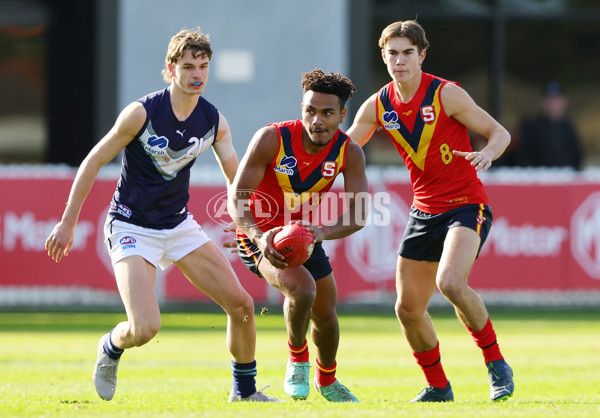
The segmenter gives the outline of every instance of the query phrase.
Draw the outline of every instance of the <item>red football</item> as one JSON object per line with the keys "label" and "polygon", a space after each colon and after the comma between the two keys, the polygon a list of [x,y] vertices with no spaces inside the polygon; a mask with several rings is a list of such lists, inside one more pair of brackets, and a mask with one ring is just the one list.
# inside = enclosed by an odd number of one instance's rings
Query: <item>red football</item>
{"label": "red football", "polygon": [[273,247],[284,257],[289,268],[297,267],[305,263],[311,255],[314,247],[313,238],[313,234],[305,227],[295,223],[284,225],[284,227],[273,237]]}

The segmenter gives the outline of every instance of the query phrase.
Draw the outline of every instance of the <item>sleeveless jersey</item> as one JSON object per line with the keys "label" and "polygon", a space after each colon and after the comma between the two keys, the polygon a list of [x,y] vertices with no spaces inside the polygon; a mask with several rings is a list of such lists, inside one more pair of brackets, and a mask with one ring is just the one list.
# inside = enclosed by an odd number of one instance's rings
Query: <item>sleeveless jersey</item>
{"label": "sleeveless jersey", "polygon": [[423,72],[421,82],[416,95],[406,104],[401,102],[394,82],[390,82],[379,91],[376,102],[377,122],[387,134],[404,160],[410,174],[414,192],[413,206],[424,212],[435,214],[444,212],[457,207],[472,203],[487,204],[488,199],[475,169],[465,158],[454,156],[451,150],[472,151],[467,129],[464,125],[452,118],[447,116],[441,103],[440,94],[442,87],[449,81]]}
{"label": "sleeveless jersey", "polygon": [[110,206],[109,215],[115,219],[152,229],[171,229],[186,219],[189,196],[189,186],[190,170],[198,155],[213,145],[218,130],[219,114],[217,109],[202,97],[190,116],[184,121],[179,121],[173,112],[170,100],[169,87],[143,97],[138,100],[144,107],[147,113],[146,121],[134,140],[127,145],[123,151],[121,175]]}
{"label": "sleeveless jersey", "polygon": [[344,171],[349,137],[344,133],[339,128],[327,146],[316,154],[310,154],[305,151],[302,140],[303,129],[302,120],[278,122],[267,126],[273,126],[277,129],[279,144],[277,154],[265,171],[264,178],[255,193],[251,196],[249,205],[256,221],[262,231],[266,231],[274,227],[283,225],[290,220],[298,220],[303,219],[311,221],[312,211],[317,207],[323,194],[330,190],[338,174]]}

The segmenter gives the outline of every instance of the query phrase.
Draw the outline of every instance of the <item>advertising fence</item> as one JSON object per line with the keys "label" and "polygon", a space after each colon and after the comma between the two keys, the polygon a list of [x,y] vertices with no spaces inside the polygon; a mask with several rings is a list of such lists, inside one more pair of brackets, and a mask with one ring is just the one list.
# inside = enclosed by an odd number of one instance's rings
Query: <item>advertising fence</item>
{"label": "advertising fence", "polygon": [[[532,181],[524,183],[518,175],[506,180],[490,175],[484,181],[494,214],[493,227],[468,280],[470,285],[484,295],[519,301],[519,295],[539,295],[556,299],[574,295],[582,304],[590,297],[595,304],[600,293],[600,181],[571,175],[569,180]],[[80,215],[74,243],[70,255],[57,264],[48,257],[44,248],[45,239],[62,214],[74,176],[73,170],[66,170],[59,175],[54,172],[30,174],[21,170],[19,175],[0,173],[0,191],[3,198],[0,202],[0,306],[57,305],[107,305],[119,303],[118,293],[103,238],[103,227],[109,202],[116,186],[116,176],[102,176],[97,179]],[[333,266],[340,303],[377,303],[394,301],[396,251],[405,227],[412,197],[411,185],[403,175],[387,175],[374,171],[369,175],[370,187],[368,224],[364,229],[344,239],[324,242],[324,246]],[[188,209],[217,245],[233,240],[233,233],[223,231],[227,219],[224,186],[221,181],[192,184]],[[163,272],[158,271],[156,292],[162,302],[205,302],[210,300],[194,287],[173,266]],[[247,271],[236,254],[224,248],[225,253],[245,288],[250,292],[257,304],[281,302],[279,292],[271,290],[264,280]],[[329,200],[328,211],[341,212],[334,198]],[[335,184],[334,193],[343,192],[343,187]]]}

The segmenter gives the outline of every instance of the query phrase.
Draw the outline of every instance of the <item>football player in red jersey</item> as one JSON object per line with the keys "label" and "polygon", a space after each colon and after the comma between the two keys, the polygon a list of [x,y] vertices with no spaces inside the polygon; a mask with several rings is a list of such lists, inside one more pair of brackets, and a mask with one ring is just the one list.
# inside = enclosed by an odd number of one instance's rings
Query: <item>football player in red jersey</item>
{"label": "football player in red jersey", "polygon": [[[436,286],[453,305],[458,316],[482,351],[491,383],[490,396],[492,400],[503,400],[513,395],[514,388],[512,370],[501,354],[493,327],[482,299],[468,284],[469,273],[491,227],[492,215],[483,186],[476,171],[486,171],[511,142],[508,131],[476,104],[466,91],[457,84],[423,72],[421,68],[429,45],[423,28],[415,20],[393,22],[383,30],[379,42],[382,56],[392,80],[363,103],[348,133],[352,139],[362,146],[368,142],[376,129],[380,127],[392,141],[409,169],[414,196],[408,224],[398,252],[396,313],[406,338],[429,384],[413,401],[418,402],[440,402],[454,400],[453,391],[442,367],[438,339],[426,308]],[[467,128],[487,138],[488,144],[479,151],[472,151]]]}
{"label": "football player in red jersey", "polygon": [[[366,220],[366,198],[368,194],[364,152],[338,128],[346,116],[345,104],[355,90],[352,81],[338,74],[326,74],[318,69],[302,75],[303,96],[302,105],[302,119],[271,124],[256,132],[241,162],[230,191],[229,212],[239,229],[236,239],[239,255],[246,266],[282,293],[284,297],[284,314],[288,336],[289,358],[284,385],[285,392],[294,399],[306,399],[309,394],[309,355],[306,334],[312,321],[311,337],[316,347],[316,368],[314,386],[327,400],[335,402],[358,402],[357,398],[336,379],[336,357],[339,341],[339,326],[336,312],[337,290],[331,266],[321,244],[323,240],[343,238],[362,228]],[[301,266],[289,269],[282,256],[273,247],[273,236],[290,220],[303,223],[314,235],[315,245],[311,258]],[[346,213],[333,222],[318,226],[310,222],[313,218],[311,213],[318,205],[323,194],[331,188],[336,176],[343,173],[345,193],[348,197]],[[273,210],[266,219],[262,219],[260,207],[263,197],[271,201]]]}

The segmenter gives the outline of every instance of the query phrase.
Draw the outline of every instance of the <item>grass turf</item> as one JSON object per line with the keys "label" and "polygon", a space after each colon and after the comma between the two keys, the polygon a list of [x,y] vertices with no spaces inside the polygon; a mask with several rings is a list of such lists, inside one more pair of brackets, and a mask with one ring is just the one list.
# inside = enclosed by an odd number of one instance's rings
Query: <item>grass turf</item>
{"label": "grass turf", "polygon": [[[432,311],[432,317],[438,333],[444,366],[453,386],[456,402],[443,404],[412,404],[408,403],[426,384],[408,348],[392,312],[381,314],[340,314],[341,337],[337,377],[361,400],[360,404],[329,404],[313,390],[306,401],[289,401],[283,404],[227,403],[227,396],[231,388],[230,357],[225,345],[226,316],[220,313],[163,313],[163,326],[158,336],[144,347],[127,350],[120,365],[117,393],[111,402],[102,401],[95,393],[91,379],[98,338],[123,319],[125,314],[72,312],[60,313],[0,312],[0,416],[123,416],[134,417],[157,416],[169,417],[196,416],[232,417],[242,415],[249,417],[314,415],[319,417],[406,416],[433,417],[585,417],[600,416],[600,313],[596,311],[550,311],[492,311],[492,318],[503,353],[515,371],[516,395],[506,402],[492,403],[488,398],[489,383],[482,357],[465,329],[449,311]],[[280,310],[271,309],[271,313],[257,316],[257,386],[271,384],[266,393],[283,398],[283,379],[287,354],[283,317]]]}

